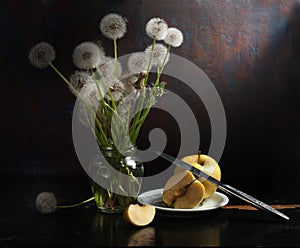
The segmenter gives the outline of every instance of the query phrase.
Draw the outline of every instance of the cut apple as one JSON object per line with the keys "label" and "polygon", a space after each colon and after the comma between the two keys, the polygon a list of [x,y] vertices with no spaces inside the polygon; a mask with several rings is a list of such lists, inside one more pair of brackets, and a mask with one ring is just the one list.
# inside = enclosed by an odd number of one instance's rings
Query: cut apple
{"label": "cut apple", "polygon": [[141,206],[138,204],[131,204],[125,209],[123,217],[126,221],[133,225],[138,226],[145,226],[151,223],[153,220],[155,216],[156,210],[154,206],[148,205]]}
{"label": "cut apple", "polygon": [[[201,170],[212,177],[218,180],[221,180],[221,172],[220,168],[218,164],[212,157],[202,154],[197,154],[195,155],[190,155],[183,158],[181,160]],[[218,187],[214,184],[208,181],[204,178],[199,179],[199,181],[203,184],[205,188],[205,192],[204,199],[206,199],[216,192],[217,188]],[[176,167],[174,173],[176,174],[183,171],[183,169],[179,167]]]}
{"label": "cut apple", "polygon": [[179,209],[191,209],[197,207],[202,201],[204,199],[205,189],[204,185],[200,182],[196,180],[195,180],[187,187],[186,191],[183,195],[179,195],[175,201],[174,204],[174,208]]}
{"label": "cut apple", "polygon": [[167,205],[171,207],[178,208],[189,208],[187,209],[193,208],[199,205],[203,199],[205,194],[205,188],[201,182],[197,181],[194,175],[189,171],[184,170],[173,175],[167,182],[164,187],[163,192],[163,202]]}

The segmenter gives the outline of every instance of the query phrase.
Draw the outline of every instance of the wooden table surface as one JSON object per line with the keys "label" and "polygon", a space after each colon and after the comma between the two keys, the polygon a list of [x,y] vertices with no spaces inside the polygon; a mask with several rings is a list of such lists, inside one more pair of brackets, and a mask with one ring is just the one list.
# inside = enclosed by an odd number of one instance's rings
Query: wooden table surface
{"label": "wooden table surface", "polygon": [[49,215],[42,215],[35,209],[34,200],[37,193],[42,190],[52,190],[56,193],[58,202],[63,201],[73,201],[89,192],[88,184],[83,180],[71,180],[51,179],[53,184],[43,178],[6,178],[1,180],[4,191],[1,207],[0,228],[0,247],[24,246],[53,247],[64,247],[68,246],[79,247],[114,246],[228,246],[253,246],[270,247],[278,246],[287,247],[300,247],[300,209],[298,204],[274,204],[272,205],[290,217],[289,221],[280,220],[261,211],[242,204],[235,199],[229,196],[229,202],[227,206],[214,210],[186,215],[172,214],[157,211],[155,218],[148,226],[142,227],[133,226],[123,220],[122,214],[105,214],[98,212],[96,207],[92,204],[72,209],[61,209]]}

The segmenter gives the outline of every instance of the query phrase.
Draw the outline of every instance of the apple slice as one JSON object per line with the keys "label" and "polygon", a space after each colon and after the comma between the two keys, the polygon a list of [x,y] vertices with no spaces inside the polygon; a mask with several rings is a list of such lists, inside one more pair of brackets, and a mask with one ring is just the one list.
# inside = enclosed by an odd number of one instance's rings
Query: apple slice
{"label": "apple slice", "polygon": [[171,207],[178,208],[193,208],[200,204],[203,199],[205,192],[205,188],[201,182],[197,181],[194,175],[189,171],[184,170],[180,172],[173,175],[166,183],[163,190],[163,202],[167,205]]}
{"label": "apple slice", "polygon": [[[218,180],[222,179],[221,178],[221,172],[220,168],[218,164],[212,157],[202,154],[198,153],[200,154],[190,155],[185,157],[181,159],[183,161],[190,164],[195,167],[203,171],[207,174]],[[217,188],[217,186],[210,182],[205,179],[197,179],[204,185],[205,189],[205,194],[204,199],[208,198],[216,192]],[[174,173],[176,174],[183,171],[183,169],[177,166],[175,169]]]}
{"label": "apple slice", "polygon": [[138,204],[130,204],[125,210],[123,216],[125,221],[126,221],[136,226],[145,226],[151,223],[153,220],[155,216],[156,210],[154,206],[148,205],[141,206]]}
{"label": "apple slice", "polygon": [[204,185],[200,182],[196,180],[188,186],[185,193],[184,194],[177,197],[174,203],[174,208],[179,209],[191,209],[197,207],[202,201],[204,199],[205,189]]}

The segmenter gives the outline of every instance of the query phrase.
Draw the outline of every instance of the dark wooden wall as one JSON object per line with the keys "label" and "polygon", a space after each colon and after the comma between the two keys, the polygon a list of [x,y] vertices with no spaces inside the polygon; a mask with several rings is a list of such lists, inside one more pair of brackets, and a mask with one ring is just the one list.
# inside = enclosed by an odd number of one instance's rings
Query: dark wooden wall
{"label": "dark wooden wall", "polygon": [[[64,175],[69,176],[85,174],[78,161],[73,147],[71,125],[72,111],[75,100],[55,73],[49,69],[39,70],[32,67],[28,61],[28,52],[32,45],[40,41],[47,41],[55,46],[57,53],[55,63],[67,77],[74,71],[71,59],[73,48],[82,41],[91,40],[101,40],[108,54],[112,54],[112,43],[101,36],[98,28],[98,24],[102,16],[110,12],[117,12],[128,18],[129,23],[127,35],[119,42],[119,56],[144,49],[150,42],[144,31],[145,24],[151,17],[162,17],[172,26],[176,26],[183,31],[185,39],[184,44],[172,52],[193,62],[203,70],[214,84],[223,102],[227,120],[227,137],[224,152],[220,162],[224,180],[249,192],[261,194],[267,199],[300,199],[297,189],[300,185],[300,128],[300,2],[295,0],[194,0],[169,0],[161,1],[139,0],[99,1],[85,0],[37,1],[11,0],[0,2],[0,25],[1,35],[0,58],[1,107],[0,171],[1,175]],[[198,119],[201,133],[201,149],[206,154],[210,143],[210,128],[206,110],[190,91],[175,81],[168,82],[168,89],[182,95],[189,103]],[[163,127],[170,135],[167,150],[176,155],[177,147],[180,143],[178,129],[171,118],[163,113],[153,111],[149,117],[141,134],[140,145],[146,146],[145,138],[152,127]],[[149,174],[160,170],[164,165],[157,160],[145,165]]]}

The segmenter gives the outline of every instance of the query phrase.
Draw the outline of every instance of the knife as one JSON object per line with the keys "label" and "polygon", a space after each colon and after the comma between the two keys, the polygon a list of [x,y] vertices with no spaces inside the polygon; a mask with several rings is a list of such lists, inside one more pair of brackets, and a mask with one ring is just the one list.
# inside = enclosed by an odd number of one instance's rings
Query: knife
{"label": "knife", "polygon": [[221,190],[226,193],[237,197],[250,204],[256,208],[259,209],[263,210],[268,213],[284,219],[289,221],[289,217],[270,206],[263,202],[237,189],[227,184],[225,184],[218,180],[212,177],[200,170],[194,167],[189,164],[182,161],[165,153],[156,151],[156,154],[178,166],[184,169],[189,171],[198,176],[204,178],[214,184]]}

